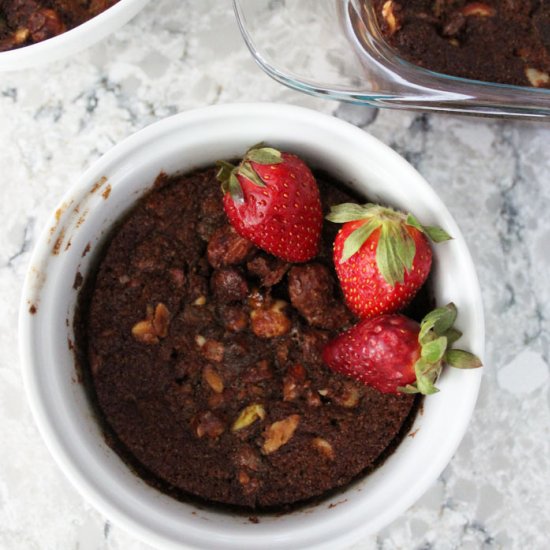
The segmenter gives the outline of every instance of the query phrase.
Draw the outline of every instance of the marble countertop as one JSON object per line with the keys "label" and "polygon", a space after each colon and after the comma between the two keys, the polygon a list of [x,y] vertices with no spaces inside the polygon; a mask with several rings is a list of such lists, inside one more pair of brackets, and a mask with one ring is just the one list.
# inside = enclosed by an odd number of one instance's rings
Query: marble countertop
{"label": "marble countertop", "polygon": [[93,510],[69,484],[48,453],[36,429],[25,398],[17,351],[17,320],[19,296],[31,249],[47,218],[66,189],[97,158],[124,137],[165,116],[207,104],[241,101],[273,101],[304,105],[345,119],[373,134],[407,158],[435,188],[455,216],[473,252],[483,292],[488,334],[486,365],[479,401],[469,431],[449,466],[419,502],[386,529],[354,546],[355,550],[434,549],[547,549],[550,529],[550,287],[549,283],[550,261],[550,125],[378,110],[312,98],[287,89],[267,78],[253,62],[239,35],[229,0],[162,0],[152,3],[123,29],[80,55],[36,71],[0,74],[0,183],[2,194],[0,209],[4,229],[0,234],[0,419],[0,549],[144,550],[148,547]]}

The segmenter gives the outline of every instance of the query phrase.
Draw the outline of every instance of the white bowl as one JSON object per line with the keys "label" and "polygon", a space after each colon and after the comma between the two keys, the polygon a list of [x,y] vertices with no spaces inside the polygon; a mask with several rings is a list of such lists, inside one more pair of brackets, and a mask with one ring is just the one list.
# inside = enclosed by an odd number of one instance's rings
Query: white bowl
{"label": "white bowl", "polygon": [[174,116],[142,130],[115,147],[91,167],[66,195],[36,245],[24,288],[20,321],[20,342],[26,386],[35,419],[52,454],[82,495],[107,517],[149,543],[166,548],[189,548],[234,550],[315,549],[346,547],[364,535],[378,531],[406,510],[429,488],[450,460],[464,434],[476,400],[481,372],[446,369],[439,381],[440,393],[428,397],[411,430],[418,430],[414,438],[406,437],[395,452],[379,469],[338,495],[304,511],[263,517],[257,525],[240,516],[181,503],[154,490],[136,477],[105,443],[81,384],[77,382],[74,358],[69,343],[74,339],[71,321],[78,292],[72,288],[78,271],[85,276],[108,228],[151,186],[159,172],[187,171],[212,164],[216,159],[237,157],[251,145],[262,141],[299,154],[314,166],[325,170],[372,198],[413,212],[423,223],[443,226],[455,239],[435,247],[434,276],[435,295],[438,305],[454,301],[459,308],[458,326],[464,333],[461,345],[482,357],[484,344],[484,324],[480,290],[472,260],[462,236],[451,215],[424,179],[400,156],[368,134],[343,121],[302,108],[268,104],[212,106]]}
{"label": "white bowl", "polygon": [[20,48],[3,52],[0,52],[0,71],[19,70],[42,65],[76,53],[100,40],[123,25],[139,12],[149,0],[120,0],[117,4],[75,28],[44,41]]}

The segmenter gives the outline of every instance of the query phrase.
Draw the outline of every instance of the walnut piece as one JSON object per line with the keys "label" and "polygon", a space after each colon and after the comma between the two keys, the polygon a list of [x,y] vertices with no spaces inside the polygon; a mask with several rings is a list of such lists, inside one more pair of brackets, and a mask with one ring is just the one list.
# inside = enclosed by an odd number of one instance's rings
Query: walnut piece
{"label": "walnut piece", "polygon": [[533,68],[526,68],[525,73],[527,78],[533,87],[542,87],[550,84],[550,75],[537,69]]}
{"label": "walnut piece", "polygon": [[224,384],[222,378],[214,368],[208,364],[202,371],[202,375],[204,380],[208,385],[215,393],[220,394],[224,391]]}
{"label": "walnut piece", "polygon": [[316,449],[327,458],[330,460],[334,460],[335,456],[334,450],[331,444],[327,441],[321,437],[317,437],[312,440],[312,446]]}
{"label": "walnut piece", "polygon": [[[218,363],[223,361],[225,350],[223,343],[212,339],[205,339],[203,344],[198,346],[200,346],[202,355],[209,361],[218,362]],[[198,344],[197,340],[198,336],[194,339]]]}
{"label": "walnut piece", "polygon": [[481,2],[472,2],[465,5],[460,11],[461,14],[467,17],[471,16],[486,17],[491,17],[495,15],[495,9],[488,5]]}
{"label": "walnut piece", "polygon": [[264,407],[260,404],[251,404],[243,409],[240,413],[238,417],[235,421],[232,427],[232,432],[236,432],[249,426],[257,420],[262,420],[265,418],[266,414]]}
{"label": "walnut piece", "polygon": [[158,303],[154,310],[151,306],[147,306],[145,319],[135,324],[132,328],[132,334],[136,340],[146,344],[155,344],[159,343],[159,339],[167,337],[170,318],[170,312],[164,304]]}
{"label": "walnut piece", "polygon": [[265,439],[262,449],[263,454],[270,454],[276,451],[290,440],[294,434],[300,420],[300,415],[294,414],[282,420],[275,422],[268,427],[266,429],[264,433]]}
{"label": "walnut piece", "polygon": [[257,309],[253,309],[250,314],[252,330],[257,337],[268,339],[278,337],[283,335],[289,332],[291,328],[291,321],[284,311],[286,309],[287,303],[281,300],[276,300],[270,304],[266,304],[262,307]]}
{"label": "walnut piece", "polygon": [[393,0],[387,0],[382,7],[382,16],[388,26],[388,30],[390,35],[394,34],[401,26],[395,15],[394,10],[395,8]]}
{"label": "walnut piece", "polygon": [[197,437],[201,438],[205,436],[214,439],[220,436],[225,431],[225,427],[222,421],[210,411],[207,411],[196,414],[193,418],[191,422],[192,427],[196,433]]}

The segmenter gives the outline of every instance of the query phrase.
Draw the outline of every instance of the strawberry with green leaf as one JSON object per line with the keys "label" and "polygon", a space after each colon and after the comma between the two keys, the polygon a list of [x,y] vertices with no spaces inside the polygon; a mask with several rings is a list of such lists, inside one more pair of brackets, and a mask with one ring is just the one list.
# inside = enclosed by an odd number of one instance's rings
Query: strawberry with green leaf
{"label": "strawberry with green leaf", "polygon": [[452,238],[441,228],[422,225],[412,214],[405,214],[387,207],[369,203],[364,205],[346,203],[332,207],[327,219],[333,222],[344,224],[335,238],[333,255],[335,267],[348,307],[360,318],[366,318],[385,313],[392,313],[403,309],[412,299],[424,283],[430,272],[432,261],[432,251],[429,241],[441,242]]}
{"label": "strawberry with green leaf", "polygon": [[463,369],[477,368],[482,366],[481,362],[474,354],[458,349],[452,349],[453,343],[461,337],[461,333],[453,327],[457,314],[457,308],[451,303],[444,307],[438,308],[426,315],[420,324],[401,314],[385,314],[363,320],[327,343],[322,353],[323,360],[328,367],[337,372],[353,378],[384,393],[413,393],[432,394],[438,391],[435,384],[444,364]]}
{"label": "strawberry with green leaf", "polygon": [[231,224],[239,234],[267,252],[289,262],[305,262],[317,255],[322,225],[322,214],[319,190],[313,174],[306,164],[297,156],[260,144],[249,149],[237,167],[224,161],[218,162],[219,170],[217,177],[222,183],[224,209]]}

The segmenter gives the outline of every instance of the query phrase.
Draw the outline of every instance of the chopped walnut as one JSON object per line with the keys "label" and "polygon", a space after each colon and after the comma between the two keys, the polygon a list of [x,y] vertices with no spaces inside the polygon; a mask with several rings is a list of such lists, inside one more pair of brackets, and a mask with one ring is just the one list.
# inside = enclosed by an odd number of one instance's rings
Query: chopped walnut
{"label": "chopped walnut", "polygon": [[401,25],[395,15],[395,2],[392,0],[387,0],[382,7],[382,16],[386,23],[389,31],[390,35],[395,33],[401,26]]}
{"label": "chopped walnut", "polygon": [[293,414],[282,420],[275,422],[268,427],[266,429],[264,433],[265,439],[262,448],[262,452],[265,454],[271,454],[287,443],[293,436],[300,420],[300,415],[296,414]]}
{"label": "chopped walnut", "polygon": [[351,381],[345,381],[339,389],[327,388],[319,389],[318,394],[329,399],[340,406],[347,408],[353,408],[358,405],[363,394],[359,388]]}
{"label": "chopped walnut", "polygon": [[316,449],[327,458],[330,460],[334,460],[335,456],[334,450],[331,444],[327,441],[321,437],[317,437],[312,440],[312,446]]}
{"label": "chopped walnut", "polygon": [[277,300],[269,304],[264,304],[262,308],[254,309],[250,314],[252,330],[257,337],[268,339],[278,337],[288,333],[291,328],[291,321],[284,311],[286,309],[287,303],[281,300]]}
{"label": "chopped walnut", "polygon": [[151,306],[147,306],[146,315],[146,319],[135,324],[132,328],[132,334],[137,341],[148,344],[155,344],[159,343],[159,339],[167,337],[170,318],[170,312],[164,304],[159,303],[154,310]]}
{"label": "chopped walnut", "polygon": [[534,68],[527,68],[525,71],[526,76],[530,83],[534,87],[540,87],[547,86],[550,82],[550,75],[547,73],[541,71]]}
{"label": "chopped walnut", "polygon": [[224,357],[224,347],[223,343],[217,341],[212,339],[205,339],[204,343],[201,347],[201,353],[207,360],[215,362],[222,362]]}
{"label": "chopped walnut", "polygon": [[207,384],[214,392],[219,394],[224,391],[224,384],[222,378],[214,368],[208,364],[202,371],[202,375],[204,380]]}
{"label": "chopped walnut", "polygon": [[247,485],[250,481],[250,476],[243,470],[241,470],[238,475],[238,479],[240,484],[243,485]]}
{"label": "chopped walnut", "polygon": [[261,468],[261,458],[253,448],[248,445],[244,445],[238,449],[238,451],[233,455],[233,460],[237,466],[244,467],[254,471],[259,471]]}
{"label": "chopped walnut", "polygon": [[308,388],[305,393],[305,396],[307,404],[312,407],[317,407],[321,405],[321,399],[317,393],[312,390]]}
{"label": "chopped walnut", "polygon": [[225,431],[225,427],[223,423],[215,414],[210,411],[207,411],[196,414],[193,418],[191,422],[192,427],[198,437],[201,438],[205,436],[214,439],[220,436]]}
{"label": "chopped walnut", "polygon": [[484,17],[491,17],[495,15],[495,9],[488,5],[484,3],[480,2],[472,2],[465,5],[460,11],[463,15],[467,17],[471,16]]}
{"label": "chopped walnut", "polygon": [[248,473],[243,470],[240,470],[238,475],[238,479],[244,493],[249,494],[257,492],[260,486],[260,482],[255,478],[251,477]]}
{"label": "chopped walnut", "polygon": [[353,408],[357,406],[361,398],[361,393],[357,387],[351,384],[346,384],[342,391],[339,395],[334,396],[333,400],[338,404],[346,408]]}
{"label": "chopped walnut", "polygon": [[257,420],[263,420],[266,415],[264,407],[260,404],[253,404],[248,406],[240,412],[239,416],[235,421],[232,427],[232,431],[235,432],[245,428],[251,425]]}

